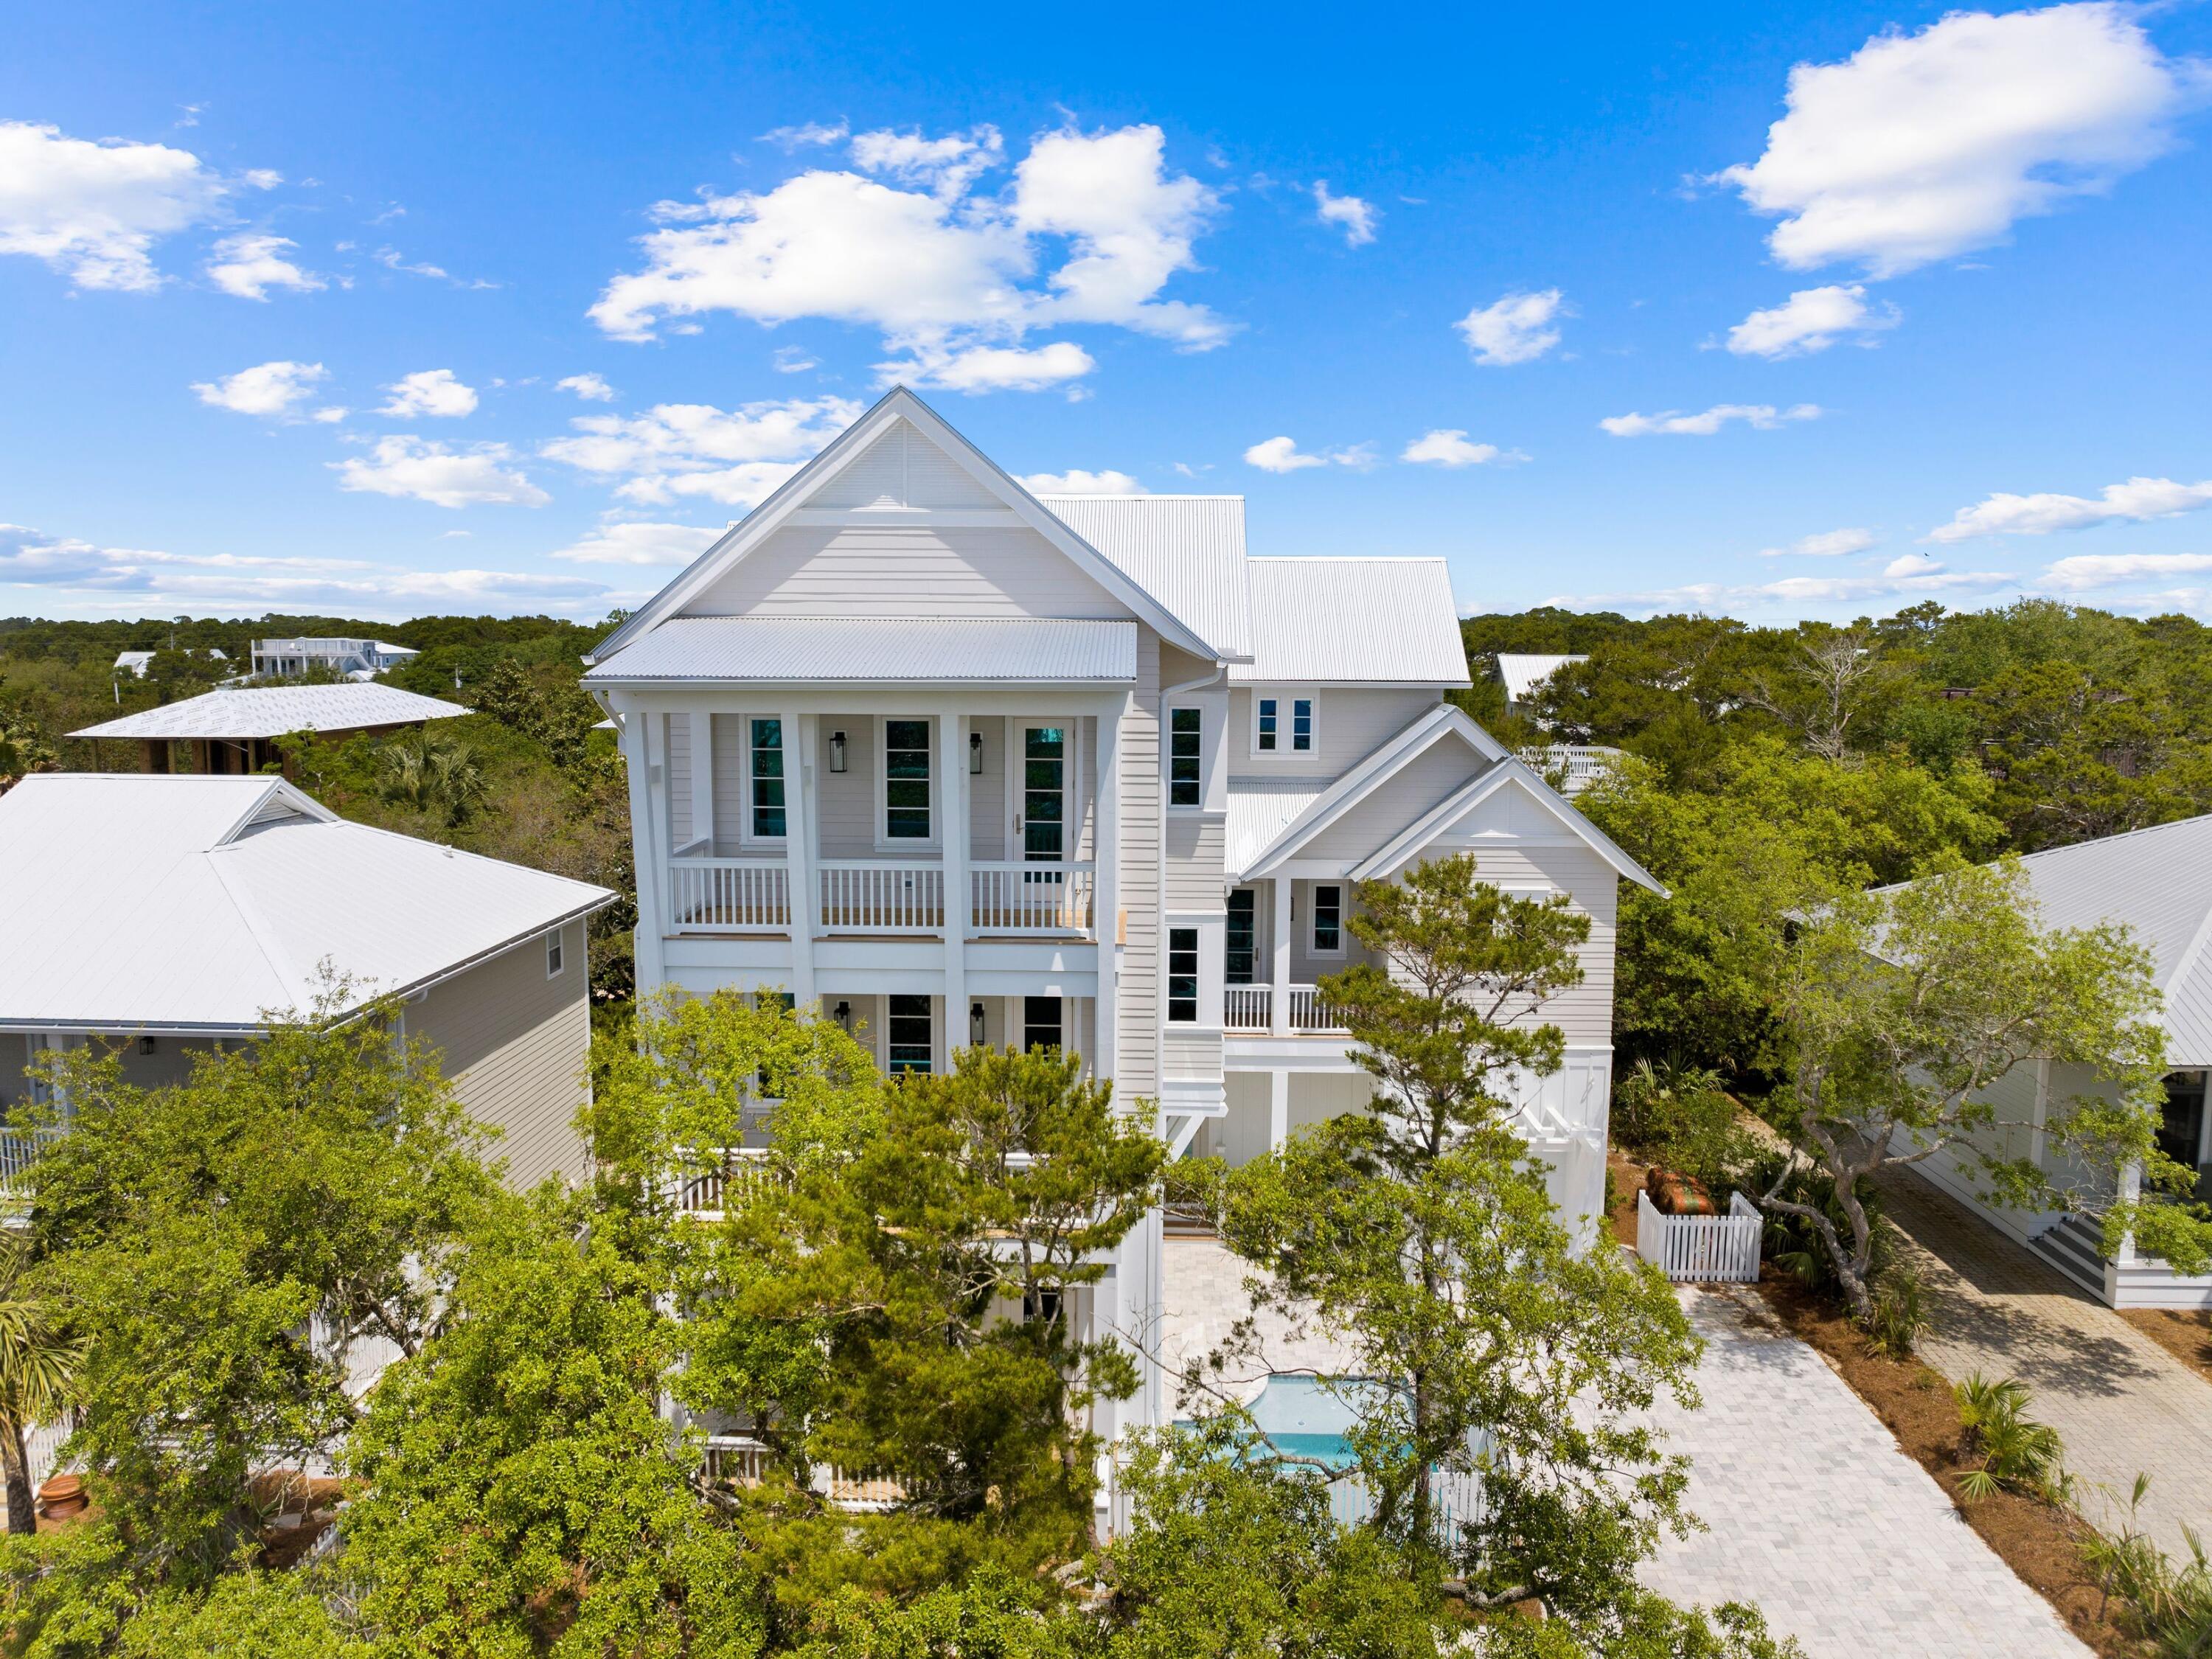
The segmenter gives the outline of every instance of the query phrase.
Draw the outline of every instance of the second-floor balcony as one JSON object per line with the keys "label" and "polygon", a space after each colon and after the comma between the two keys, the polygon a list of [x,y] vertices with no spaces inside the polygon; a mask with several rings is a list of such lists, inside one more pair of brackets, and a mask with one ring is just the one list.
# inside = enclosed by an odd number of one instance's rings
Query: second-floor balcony
{"label": "second-floor balcony", "polygon": [[[823,859],[814,865],[811,915],[803,919],[820,934],[941,936],[948,927],[947,875],[942,862],[917,860]],[[955,894],[951,921],[965,929],[964,936],[1095,938],[1096,867],[1087,862],[975,862],[965,869],[965,904]],[[720,858],[693,855],[670,860],[671,931],[678,933],[787,933],[795,927],[792,865],[784,858]]]}
{"label": "second-floor balcony", "polygon": [[1342,1035],[1346,1029],[1316,986],[1291,984],[1280,988],[1286,993],[1284,1024],[1279,1029],[1274,1021],[1276,987],[1269,984],[1231,984],[1224,988],[1224,1028],[1229,1036],[1291,1035]]}

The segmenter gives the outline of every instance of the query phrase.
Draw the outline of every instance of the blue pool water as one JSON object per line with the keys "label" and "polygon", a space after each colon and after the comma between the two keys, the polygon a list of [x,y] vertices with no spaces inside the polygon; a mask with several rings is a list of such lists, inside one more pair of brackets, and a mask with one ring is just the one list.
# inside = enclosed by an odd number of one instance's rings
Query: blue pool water
{"label": "blue pool water", "polygon": [[1256,1425],[1279,1451],[1323,1458],[1333,1467],[1347,1467],[1356,1461],[1345,1436],[1356,1420],[1364,1397],[1376,1385],[1360,1379],[1323,1379],[1297,1375],[1272,1376],[1250,1408]]}

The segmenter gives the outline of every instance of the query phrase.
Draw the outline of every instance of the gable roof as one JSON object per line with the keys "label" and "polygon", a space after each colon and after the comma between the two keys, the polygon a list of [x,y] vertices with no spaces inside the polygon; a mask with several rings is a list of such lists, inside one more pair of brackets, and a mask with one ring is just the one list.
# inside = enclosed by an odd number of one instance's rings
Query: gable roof
{"label": "gable roof", "polygon": [[1115,563],[1080,537],[903,386],[896,387],[638,610],[585,659],[593,665],[603,663],[664,623],[787,521],[817,492],[902,420],[910,422],[961,470],[1052,544],[1108,592],[1178,648],[1210,661],[1224,660],[1223,654]]}
{"label": "gable roof", "polygon": [[1496,658],[1498,676],[1509,702],[1522,702],[1563,665],[1589,661],[1587,654],[1500,653]]}
{"label": "gable roof", "polygon": [[324,961],[357,981],[355,1000],[418,988],[613,901],[608,890],[342,820],[290,784],[271,776],[32,774],[0,799],[0,1029],[246,1032],[262,1028],[266,1012],[309,1007]]}
{"label": "gable roof", "polygon": [[1128,621],[1018,618],[675,617],[583,676],[587,687],[663,681],[750,683],[830,682],[854,684],[915,682],[997,683],[1134,682],[1137,672],[1137,625]]}
{"label": "gable roof", "polygon": [[1507,788],[1516,788],[1577,839],[1584,842],[1621,876],[1666,897],[1667,890],[1637,862],[1520,759],[1510,757],[1449,797],[1351,871],[1353,879],[1368,880],[1389,877],[1420,852],[1436,836],[1489,799]]}
{"label": "gable roof", "polygon": [[70,732],[71,738],[270,738],[302,731],[348,730],[458,717],[472,712],[465,707],[388,685],[364,684],[226,688]]}
{"label": "gable roof", "polygon": [[1231,684],[1333,683],[1459,687],[1471,684],[1446,562],[1437,557],[1253,557],[1248,562],[1255,642],[1251,662],[1230,668]]}
{"label": "gable roof", "polygon": [[1149,592],[1154,593],[1221,653],[1232,660],[1250,656],[1253,621],[1247,570],[1244,498],[1238,495],[1044,495],[1037,501]]}

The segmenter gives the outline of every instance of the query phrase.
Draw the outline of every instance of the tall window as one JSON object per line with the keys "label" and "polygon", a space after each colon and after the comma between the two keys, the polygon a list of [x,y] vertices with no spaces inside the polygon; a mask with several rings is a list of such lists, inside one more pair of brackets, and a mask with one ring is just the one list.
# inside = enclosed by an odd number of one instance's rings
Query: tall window
{"label": "tall window", "polygon": [[933,1067],[933,1026],[931,998],[926,995],[893,995],[890,997],[887,1026],[889,1070],[894,1074],[908,1073],[929,1073]]}
{"label": "tall window", "polygon": [[930,835],[930,723],[926,720],[890,720],[884,722],[885,810],[885,836],[892,840],[927,840]]}
{"label": "tall window", "polygon": [[1277,698],[1261,697],[1258,702],[1256,747],[1261,752],[1272,752],[1277,749],[1279,703]]}
{"label": "tall window", "polygon": [[1171,1023],[1194,1023],[1198,1020],[1199,969],[1198,930],[1192,928],[1175,928],[1169,931],[1168,1020]]}
{"label": "tall window", "polygon": [[1042,1048],[1048,1050],[1065,1048],[1062,1024],[1062,1000],[1058,997],[1028,996],[1023,999],[1023,1049]]}
{"label": "tall window", "polygon": [[549,979],[557,976],[564,970],[564,940],[562,930],[556,928],[545,935],[546,959],[546,973]]}
{"label": "tall window", "polygon": [[1336,955],[1343,952],[1341,906],[1342,888],[1335,884],[1316,884],[1312,890],[1312,953],[1317,955]]}
{"label": "tall window", "polygon": [[1256,961],[1255,889],[1239,887],[1228,895],[1225,945],[1225,982],[1246,986],[1254,982]]}
{"label": "tall window", "polygon": [[2164,1079],[2166,1095],[2157,1139],[2160,1149],[2177,1162],[2192,1167],[2198,1166],[2204,1126],[2207,1092],[2205,1072],[2197,1070],[2169,1073]]}
{"label": "tall window", "polygon": [[1291,702],[1291,749],[1295,751],[1310,751],[1313,746],[1314,717],[1314,701],[1310,698],[1296,698]]}
{"label": "tall window", "polygon": [[762,838],[782,838],[787,832],[784,756],[781,720],[756,718],[750,722],[751,835]]}
{"label": "tall window", "polygon": [[1196,708],[1176,708],[1170,710],[1170,805],[1182,807],[1195,807],[1202,805],[1202,712]]}

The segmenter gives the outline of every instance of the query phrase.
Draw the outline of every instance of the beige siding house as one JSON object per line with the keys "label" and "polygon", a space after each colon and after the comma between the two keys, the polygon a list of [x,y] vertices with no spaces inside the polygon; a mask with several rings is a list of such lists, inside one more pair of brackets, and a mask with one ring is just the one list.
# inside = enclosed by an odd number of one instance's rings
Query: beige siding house
{"label": "beige siding house", "polygon": [[[25,1072],[40,1052],[105,1042],[117,1050],[126,1078],[149,1086],[183,1080],[197,1056],[256,1037],[273,1020],[312,1010],[332,975],[347,983],[336,1012],[380,994],[399,997],[403,1030],[434,1048],[464,1105],[501,1135],[496,1149],[515,1185],[585,1176],[586,1157],[574,1120],[587,1098],[589,1025],[586,919],[616,896],[605,890],[342,820],[282,780],[267,776],[43,774],[24,779],[0,801],[0,1109],[21,1105],[37,1086]],[[29,1153],[25,1144],[0,1135],[0,1175],[14,1174]]]}

